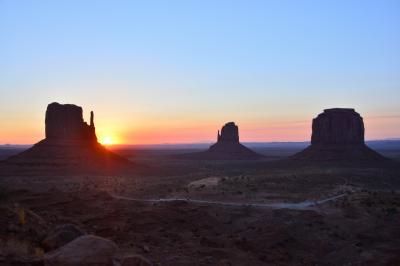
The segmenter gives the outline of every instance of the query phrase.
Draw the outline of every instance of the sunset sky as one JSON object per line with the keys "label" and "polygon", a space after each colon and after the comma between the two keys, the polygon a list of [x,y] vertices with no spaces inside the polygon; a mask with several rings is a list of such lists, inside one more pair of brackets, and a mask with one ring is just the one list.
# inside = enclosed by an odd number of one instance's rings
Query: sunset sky
{"label": "sunset sky", "polygon": [[225,122],[234,121],[238,124],[242,141],[301,141],[310,139],[312,118],[326,108],[339,107],[353,107],[365,118],[366,139],[400,138],[400,0],[356,1],[285,0],[267,1],[230,0],[172,1],[83,1],[79,0],[35,1],[0,0],[0,143],[27,144],[35,143],[44,137],[44,117],[47,104],[54,102],[76,104],[83,107],[85,119],[89,120],[89,111],[94,110],[97,133],[100,139],[112,138],[112,143],[140,144],[207,142],[215,140],[217,131]]}

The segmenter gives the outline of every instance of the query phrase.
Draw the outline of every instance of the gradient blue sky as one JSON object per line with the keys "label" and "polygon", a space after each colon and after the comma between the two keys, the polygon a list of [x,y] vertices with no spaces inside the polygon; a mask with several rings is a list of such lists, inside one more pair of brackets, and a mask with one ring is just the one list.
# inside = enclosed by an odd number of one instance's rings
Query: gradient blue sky
{"label": "gradient blue sky", "polygon": [[239,124],[242,139],[247,141],[306,140],[310,137],[311,119],[325,108],[336,107],[354,107],[365,118],[367,139],[400,137],[400,1],[281,1],[222,1],[72,1],[34,1],[0,0],[0,143],[34,143],[44,136],[44,112],[47,104],[54,101],[82,105],[87,118],[90,110],[95,110],[97,131],[100,137],[111,136],[118,142],[135,143],[195,142],[214,140],[217,130],[223,123],[233,120]]}

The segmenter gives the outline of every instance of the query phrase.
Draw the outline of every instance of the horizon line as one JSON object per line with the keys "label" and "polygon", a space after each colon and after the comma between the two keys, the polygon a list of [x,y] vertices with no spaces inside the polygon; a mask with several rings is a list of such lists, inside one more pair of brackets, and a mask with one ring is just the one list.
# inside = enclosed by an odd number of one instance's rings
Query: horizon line
{"label": "horizon line", "polygon": [[[201,141],[199,142],[180,142],[172,143],[168,142],[162,143],[141,143],[143,144],[137,143],[121,143],[105,145],[103,143],[102,145],[107,147],[118,146],[146,146],[167,145],[206,145],[215,143],[217,141]],[[278,140],[280,141],[239,141],[242,143],[252,143],[256,144],[275,143],[309,143],[312,141],[308,140],[288,141],[282,140]],[[400,137],[396,137],[394,138],[370,139],[366,139],[365,142],[380,141],[400,141]],[[28,143],[30,144],[24,143],[17,144],[13,143],[6,143],[0,144],[0,146],[32,146],[36,144],[37,142],[35,143]]]}

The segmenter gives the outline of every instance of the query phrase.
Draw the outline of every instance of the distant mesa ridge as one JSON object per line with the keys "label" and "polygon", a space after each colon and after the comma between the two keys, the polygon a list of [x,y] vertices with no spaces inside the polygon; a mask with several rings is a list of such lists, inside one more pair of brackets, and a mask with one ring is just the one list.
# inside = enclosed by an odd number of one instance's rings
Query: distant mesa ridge
{"label": "distant mesa ridge", "polygon": [[61,104],[54,102],[47,106],[45,120],[45,131],[46,137],[29,149],[17,155],[10,157],[5,161],[10,165],[23,166],[41,169],[64,169],[77,171],[81,172],[94,170],[99,171],[110,170],[114,170],[121,166],[128,166],[132,164],[126,159],[108,150],[97,141],[94,122],[94,113],[91,112],[89,125],[83,120],[83,111],[81,107],[71,104]]}
{"label": "distant mesa ridge", "polygon": [[386,158],[366,146],[364,137],[365,131],[363,119],[353,108],[333,108],[331,109],[325,109],[323,113],[319,114],[312,122],[312,129],[311,144],[308,148],[293,156],[293,159],[327,161],[338,161],[349,160],[349,162],[354,161],[364,161],[385,160]]}

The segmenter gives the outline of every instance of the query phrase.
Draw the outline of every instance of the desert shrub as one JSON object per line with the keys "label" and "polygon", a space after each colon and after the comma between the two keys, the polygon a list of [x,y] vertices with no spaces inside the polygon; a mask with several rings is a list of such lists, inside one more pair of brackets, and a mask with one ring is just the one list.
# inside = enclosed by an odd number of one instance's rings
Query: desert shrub
{"label": "desert shrub", "polygon": [[394,215],[398,213],[397,209],[393,207],[389,208],[386,209],[386,213],[389,217],[390,216]]}
{"label": "desert shrub", "polygon": [[8,194],[6,189],[2,187],[0,187],[0,202],[3,201],[4,201],[8,198]]}
{"label": "desert shrub", "polygon": [[25,225],[26,223],[26,218],[25,209],[23,208],[18,208],[17,211],[19,224],[21,225]]}
{"label": "desert shrub", "polygon": [[37,247],[34,249],[34,253],[36,257],[42,258],[44,255],[44,250],[42,249],[43,248]]}

